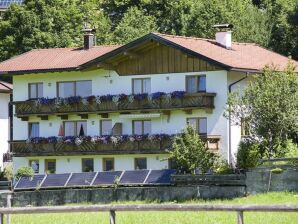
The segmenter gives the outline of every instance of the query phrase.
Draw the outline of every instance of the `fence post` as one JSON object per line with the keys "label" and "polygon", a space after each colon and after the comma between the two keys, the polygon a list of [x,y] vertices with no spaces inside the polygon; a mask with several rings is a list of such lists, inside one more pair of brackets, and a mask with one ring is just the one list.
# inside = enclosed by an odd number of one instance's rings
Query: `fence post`
{"label": "fence post", "polygon": [[[7,196],[7,207],[10,208],[11,206],[11,202],[12,196],[13,195],[9,194]],[[5,223],[10,224],[11,222],[11,215],[9,214],[7,214],[7,222]]]}
{"label": "fence post", "polygon": [[0,214],[0,224],[4,224],[4,215],[2,214]]}
{"label": "fence post", "polygon": [[110,210],[110,224],[116,224],[116,214],[114,210]]}
{"label": "fence post", "polygon": [[237,211],[237,224],[244,224],[243,211]]}

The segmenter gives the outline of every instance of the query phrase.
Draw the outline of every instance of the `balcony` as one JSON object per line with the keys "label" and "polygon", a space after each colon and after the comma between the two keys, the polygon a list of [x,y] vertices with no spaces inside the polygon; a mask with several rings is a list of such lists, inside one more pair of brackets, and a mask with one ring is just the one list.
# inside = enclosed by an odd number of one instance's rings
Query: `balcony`
{"label": "balcony", "polygon": [[102,114],[111,112],[128,113],[134,111],[148,112],[153,111],[169,111],[173,109],[178,109],[187,110],[204,108],[207,109],[214,109],[214,98],[217,93],[199,93],[189,94],[182,91],[176,91],[169,94],[159,92],[148,95],[147,94],[129,95],[119,94],[121,95],[109,95],[97,97],[91,96],[86,98],[76,97],[71,97],[64,99],[59,98],[49,99],[44,98],[37,100],[33,100],[13,102],[15,109],[16,116],[20,118],[25,118],[33,115],[36,116],[45,117],[48,115],[56,115],[61,116],[71,114],[86,115],[94,113]]}
{"label": "balcony", "polygon": [[[98,155],[141,154],[155,154],[166,153],[171,148],[173,137],[171,136],[165,136],[157,135],[159,136],[152,139],[149,137],[139,139],[131,140],[131,137],[126,137],[126,140],[123,140],[116,142],[110,136],[108,141],[103,140],[102,137],[98,137],[95,141],[89,137],[89,139],[78,142],[76,137],[70,141],[66,140],[60,141],[53,141],[49,140],[51,137],[46,140],[42,140],[29,142],[25,140],[21,140],[11,141],[12,151],[14,157],[35,156],[55,156],[86,155]],[[214,152],[218,152],[219,146],[220,136],[206,136],[201,138],[206,141],[209,149]]]}

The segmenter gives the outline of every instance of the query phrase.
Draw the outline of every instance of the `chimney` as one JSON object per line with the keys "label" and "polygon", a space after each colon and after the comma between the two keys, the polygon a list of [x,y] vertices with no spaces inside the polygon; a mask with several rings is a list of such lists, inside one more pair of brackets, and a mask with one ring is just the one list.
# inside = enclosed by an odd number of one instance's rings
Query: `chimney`
{"label": "chimney", "polygon": [[215,28],[219,28],[221,30],[218,32],[216,32],[216,36],[215,38],[217,43],[222,46],[228,49],[231,49],[232,45],[232,31],[230,29],[234,28],[232,24],[218,24],[220,25],[216,25],[212,26]]}
{"label": "chimney", "polygon": [[89,28],[85,25],[83,29],[82,28],[82,32],[84,32],[84,49],[86,50],[91,49],[94,45],[94,39],[95,39],[93,34],[91,33],[97,30]]}

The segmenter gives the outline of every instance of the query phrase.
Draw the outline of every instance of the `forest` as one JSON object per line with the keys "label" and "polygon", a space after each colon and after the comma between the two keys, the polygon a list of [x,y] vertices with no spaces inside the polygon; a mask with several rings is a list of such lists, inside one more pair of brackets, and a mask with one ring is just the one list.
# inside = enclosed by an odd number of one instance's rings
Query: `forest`
{"label": "forest", "polygon": [[96,30],[97,44],[123,44],[150,32],[157,32],[176,35],[192,36],[206,38],[214,38],[216,30],[211,27],[215,24],[228,23],[233,24],[233,41],[242,42],[252,42],[298,60],[298,0],[292,0],[178,0],[78,0],[24,0],[23,5],[12,5],[2,16],[0,20],[0,62],[32,49],[41,48],[66,47],[75,47],[82,46],[82,28],[85,23]]}

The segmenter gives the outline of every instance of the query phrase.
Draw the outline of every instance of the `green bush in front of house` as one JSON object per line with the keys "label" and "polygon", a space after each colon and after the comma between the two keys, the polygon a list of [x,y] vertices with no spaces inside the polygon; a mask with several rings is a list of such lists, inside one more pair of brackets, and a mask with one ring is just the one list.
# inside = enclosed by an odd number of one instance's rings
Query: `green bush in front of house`
{"label": "green bush in front of house", "polygon": [[259,163],[260,159],[262,159],[262,156],[260,152],[260,144],[252,138],[244,138],[246,139],[242,139],[239,145],[238,150],[236,157],[237,161],[236,166],[238,169],[245,169],[252,168],[256,167]]}
{"label": "green bush in front of house", "polygon": [[30,167],[22,167],[18,169],[15,175],[15,177],[17,180],[21,178],[23,176],[30,176],[30,177],[34,175],[34,170]]}
{"label": "green bush in front of house", "polygon": [[213,172],[217,174],[230,174],[234,173],[234,171],[233,167],[229,164],[227,160],[226,160],[220,156],[217,156],[217,157],[214,162],[213,167]]}
{"label": "green bush in front of house", "polygon": [[179,173],[195,173],[195,170],[199,169],[201,173],[206,173],[212,169],[214,161],[216,157],[212,152],[208,151],[207,147],[205,142],[203,142],[197,132],[192,126],[188,125],[185,129],[183,129],[181,134],[176,136],[173,143],[171,152],[169,151],[170,154],[169,159],[174,160],[176,165]]}

